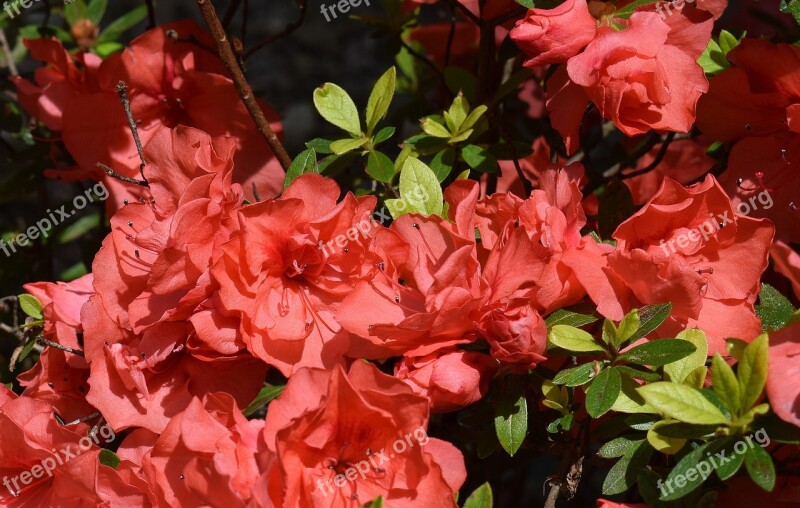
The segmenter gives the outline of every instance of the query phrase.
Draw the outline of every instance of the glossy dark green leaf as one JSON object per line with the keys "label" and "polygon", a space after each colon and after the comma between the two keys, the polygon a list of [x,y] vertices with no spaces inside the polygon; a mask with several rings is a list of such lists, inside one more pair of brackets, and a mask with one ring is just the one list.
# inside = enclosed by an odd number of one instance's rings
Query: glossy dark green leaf
{"label": "glossy dark green leaf", "polygon": [[586,409],[590,416],[594,418],[598,418],[607,412],[613,405],[620,393],[622,382],[620,372],[614,367],[602,370],[593,380],[586,391]]}
{"label": "glossy dark green leaf", "polygon": [[677,361],[688,356],[697,350],[694,345],[688,341],[677,339],[660,339],[636,346],[622,354],[617,359],[640,365],[661,366]]}

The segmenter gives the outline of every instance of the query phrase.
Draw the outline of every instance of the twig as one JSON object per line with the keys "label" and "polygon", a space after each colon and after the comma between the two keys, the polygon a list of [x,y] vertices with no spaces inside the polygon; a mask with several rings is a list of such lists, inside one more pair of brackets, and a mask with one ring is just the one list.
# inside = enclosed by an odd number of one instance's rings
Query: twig
{"label": "twig", "polygon": [[19,75],[13,55],[11,51],[6,37],[4,32],[0,27],[0,46],[2,46],[2,50],[11,76],[17,76]]}
{"label": "twig", "polygon": [[289,35],[300,27],[304,22],[307,10],[308,0],[294,0],[299,10],[299,17],[293,22],[288,25],[280,32],[268,37],[254,46],[245,53],[244,58],[246,60],[261,49],[278,40]]}
{"label": "twig", "polygon": [[258,129],[269,145],[284,169],[288,170],[291,163],[291,159],[275,133],[270,126],[253,93],[252,89],[244,76],[222,25],[211,2],[207,0],[196,0],[204,19],[210,30],[216,42],[219,54],[232,77],[235,86],[245,106],[250,114]]}
{"label": "twig", "polygon": [[37,340],[38,343],[73,354],[77,356],[84,357],[85,355],[83,351],[79,350],[66,346],[57,343],[44,338],[45,337],[38,337]]}
{"label": "twig", "polygon": [[52,7],[50,3],[50,0],[44,0],[45,8],[45,15],[42,21],[41,28],[43,29],[47,27],[48,26],[51,15]]}
{"label": "twig", "polygon": [[456,14],[455,9],[451,4],[451,12],[450,27],[447,41],[444,64],[445,68],[449,67],[450,61],[451,56],[452,46],[454,39],[456,28]]}
{"label": "twig", "polygon": [[147,185],[147,179],[145,176],[143,171],[147,163],[144,157],[142,143],[140,138],[135,120],[133,116],[127,92],[127,85],[125,81],[119,81],[116,87],[116,90],[121,100],[134,140],[141,163],[140,164],[140,173],[142,177],[142,181]]}
{"label": "twig", "polygon": [[670,132],[662,143],[662,144],[654,160],[647,166],[643,168],[627,174],[621,174],[618,179],[623,180],[633,178],[649,172],[655,169],[663,160],[667,152],[670,145],[675,138],[676,132]]}
{"label": "twig", "polygon": [[113,169],[106,165],[99,162],[95,165],[100,168],[109,176],[124,182],[133,184],[145,187],[149,187],[149,183],[143,180],[139,180],[129,177],[123,175],[117,172]]}
{"label": "twig", "polygon": [[157,24],[155,14],[155,10],[153,0],[146,0],[147,9],[148,13],[148,29],[154,28]]}
{"label": "twig", "polygon": [[88,415],[77,419],[70,422],[63,423],[63,426],[70,426],[89,421],[94,419],[100,417],[100,413],[96,411]]}
{"label": "twig", "polygon": [[447,0],[448,4],[457,9],[465,16],[478,26],[482,26],[482,20],[468,9],[468,8],[457,0]]}
{"label": "twig", "polygon": [[433,62],[415,50],[404,40],[403,41],[402,34],[399,38],[401,44],[406,50],[410,54],[415,58],[430,68],[441,82],[445,89],[448,89],[445,76],[439,67]]}
{"label": "twig", "polygon": [[517,152],[513,142],[502,125],[502,122],[498,122],[501,135],[510,148],[513,162],[515,169],[524,189],[524,197],[526,198],[530,196],[533,190],[533,185],[525,176],[520,164]]}

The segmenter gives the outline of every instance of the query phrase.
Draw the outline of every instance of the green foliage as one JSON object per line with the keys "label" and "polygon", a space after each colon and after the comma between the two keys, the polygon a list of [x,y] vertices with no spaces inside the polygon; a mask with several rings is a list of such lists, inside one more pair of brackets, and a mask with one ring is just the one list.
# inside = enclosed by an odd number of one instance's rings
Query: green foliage
{"label": "green foliage", "polygon": [[528,407],[522,380],[515,376],[509,376],[503,380],[503,390],[495,393],[494,403],[495,407],[495,429],[497,437],[503,449],[511,456],[517,453],[527,433],[528,427]]}
{"label": "green foliage", "polygon": [[762,330],[766,332],[776,331],[786,326],[792,317],[794,309],[790,301],[773,287],[763,282],[759,296],[759,304],[755,306],[756,315],[762,320]]}
{"label": "green foliage", "polygon": [[467,498],[461,508],[493,508],[493,493],[490,485],[488,482],[483,484],[472,492],[468,498]]}

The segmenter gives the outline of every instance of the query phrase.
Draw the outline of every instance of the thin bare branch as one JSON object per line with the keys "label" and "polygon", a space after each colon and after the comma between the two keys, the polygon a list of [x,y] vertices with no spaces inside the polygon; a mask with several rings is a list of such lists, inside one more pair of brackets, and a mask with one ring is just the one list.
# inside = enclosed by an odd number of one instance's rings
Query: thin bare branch
{"label": "thin bare branch", "polygon": [[109,176],[124,182],[133,184],[145,187],[149,187],[149,183],[143,180],[139,180],[129,177],[123,175],[117,172],[113,169],[106,165],[102,163],[98,162],[96,166],[102,169]]}
{"label": "thin bare branch", "polygon": [[307,0],[294,0],[299,10],[299,15],[297,19],[288,25],[280,32],[266,38],[244,53],[244,59],[246,60],[261,49],[274,42],[289,35],[300,27],[304,22],[307,10]]}
{"label": "thin bare branch", "polygon": [[212,34],[217,45],[219,55],[230,73],[235,86],[244,104],[258,129],[269,145],[284,169],[288,169],[291,163],[291,159],[284,147],[269,124],[254,95],[251,87],[245,78],[223,27],[210,0],[196,0],[202,15]]}

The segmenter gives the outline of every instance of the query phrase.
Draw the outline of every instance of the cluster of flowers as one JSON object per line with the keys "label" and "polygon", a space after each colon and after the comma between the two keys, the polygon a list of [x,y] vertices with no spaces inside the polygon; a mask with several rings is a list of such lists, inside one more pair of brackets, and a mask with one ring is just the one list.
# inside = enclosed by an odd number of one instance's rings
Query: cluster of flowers
{"label": "cluster of flowers", "polygon": [[[691,326],[707,332],[710,353],[726,354],[725,338],[734,336],[749,342],[762,331],[753,307],[771,251],[779,269],[800,287],[800,261],[786,242],[798,242],[799,224],[791,201],[800,181],[789,169],[797,154],[800,48],[748,39],[729,56],[734,65],[708,82],[696,61],[708,42],[719,2],[688,6],[666,19],[651,11],[635,12],[622,30],[601,26],[584,0],[568,0],[555,10],[531,9],[510,33],[533,67],[564,63],[548,81],[546,106],[570,153],[579,149],[579,126],[589,100],[627,136],[655,130],[686,132],[693,126],[701,93],[698,124],[707,135],[735,144],[729,166],[719,183],[713,175],[688,189],[675,180],[692,180],[709,168],[694,163],[691,174],[669,174],[685,162],[682,154],[642,180],[629,182],[644,207],[615,230],[615,244],[597,241],[586,216],[597,204],[583,197],[584,169],[580,163],[526,161],[526,170],[535,173],[538,187],[528,196],[518,196],[506,167],[497,193],[485,196],[478,181],[458,180],[444,191],[447,217],[404,214],[387,227],[376,224],[340,249],[323,248],[371,219],[378,205],[375,197],[344,194],[333,180],[314,174],[300,176],[281,194],[284,173],[257,133],[212,48],[214,42],[191,22],[154,28],[105,61],[89,54],[70,55],[54,40],[28,41],[32,54],[49,65],[37,72],[35,83],[16,79],[22,105],[61,137],[78,167],[57,172],[61,178],[95,178],[107,184],[111,229],[86,276],[69,283],[34,283],[25,287],[44,304],[44,337],[86,356],[48,347],[34,368],[17,378],[26,389],[20,397],[0,386],[0,472],[15,477],[87,433],[88,425],[59,426],[52,413],[72,422],[98,411],[120,437],[115,468],[98,459],[97,445],[23,488],[0,491],[3,505],[148,506],[358,506],[379,496],[402,507],[452,506],[466,475],[463,455],[452,444],[432,438],[329,492],[318,488],[396,440],[427,427],[431,412],[455,411],[482,399],[498,369],[524,372],[546,360],[547,330],[542,316],[587,300],[613,321],[642,305],[673,302],[671,317],[649,338],[670,337]],[[128,84],[133,112],[144,144],[146,186],[134,186],[96,171],[99,161],[128,177],[139,176],[139,158],[114,86],[121,80]],[[265,420],[244,418],[242,412],[263,386],[269,367],[290,378],[282,395],[271,403]],[[767,389],[777,415],[800,426],[796,388],[770,383]],[[668,253],[661,246],[706,222],[710,215],[729,218],[712,237]],[[746,216],[737,212],[736,204],[768,189],[777,206]],[[788,338],[775,347],[775,369],[798,353],[798,342]],[[489,3],[480,13],[490,20],[514,7],[512,0]],[[392,377],[365,360],[382,360],[399,357]],[[777,53],[794,68],[788,75],[760,55]],[[487,353],[460,347],[481,341],[488,343]],[[276,114],[262,106],[278,131]],[[749,177],[755,159],[762,170]]]}

